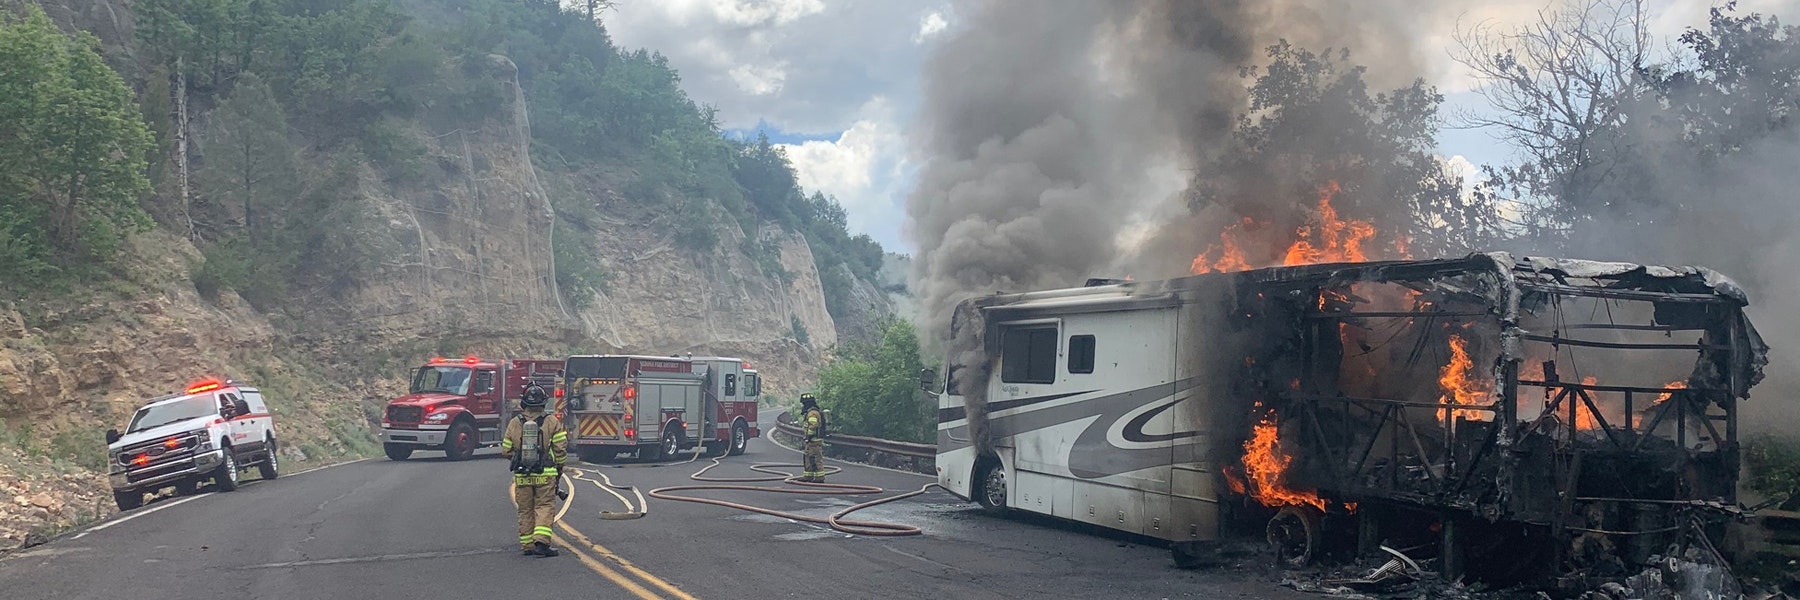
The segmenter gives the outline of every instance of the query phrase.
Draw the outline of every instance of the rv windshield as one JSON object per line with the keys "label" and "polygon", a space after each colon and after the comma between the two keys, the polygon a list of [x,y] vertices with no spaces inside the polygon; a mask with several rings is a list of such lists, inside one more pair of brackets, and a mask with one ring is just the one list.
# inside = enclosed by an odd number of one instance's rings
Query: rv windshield
{"label": "rv windshield", "polygon": [[455,395],[468,395],[471,369],[464,367],[431,366],[419,368],[409,389],[409,393],[445,393]]}
{"label": "rv windshield", "polygon": [[145,407],[136,412],[125,433],[133,433],[191,419],[218,415],[219,407],[214,403],[212,394],[197,396],[172,402]]}

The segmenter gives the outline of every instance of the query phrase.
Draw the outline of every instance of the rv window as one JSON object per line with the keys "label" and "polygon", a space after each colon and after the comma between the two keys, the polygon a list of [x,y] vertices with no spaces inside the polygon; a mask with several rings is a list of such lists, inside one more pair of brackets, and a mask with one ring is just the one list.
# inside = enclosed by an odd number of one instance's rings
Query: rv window
{"label": "rv window", "polygon": [[947,373],[944,379],[945,390],[945,394],[954,396],[961,395],[961,391],[957,381],[959,375],[962,368],[960,365],[952,364],[947,367]]}
{"label": "rv window", "polygon": [[1077,335],[1070,337],[1069,346],[1068,371],[1072,374],[1089,374],[1094,372],[1095,360],[1095,335]]}
{"label": "rv window", "polygon": [[737,378],[736,374],[726,374],[724,380],[724,396],[736,396],[736,392]]}
{"label": "rv window", "polygon": [[1058,348],[1057,330],[1054,326],[1011,329],[1002,332],[1002,381],[1006,383],[1028,383],[1045,384],[1054,383],[1055,377],[1054,367]]}
{"label": "rv window", "polygon": [[477,371],[473,393],[485,393],[493,391],[494,381],[494,371]]}

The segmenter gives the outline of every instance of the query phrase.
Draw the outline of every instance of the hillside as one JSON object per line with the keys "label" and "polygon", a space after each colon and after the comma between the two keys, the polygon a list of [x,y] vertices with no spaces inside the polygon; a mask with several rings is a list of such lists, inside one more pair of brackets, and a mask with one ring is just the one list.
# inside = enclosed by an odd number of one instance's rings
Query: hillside
{"label": "hillside", "polygon": [[[836,201],[799,188],[785,156],[766,140],[725,138],[710,110],[685,96],[674,71],[656,53],[613,47],[602,26],[544,3],[503,0],[41,0],[45,15],[70,38],[68,56],[96,49],[129,94],[128,109],[147,135],[139,189],[122,183],[116,190],[119,203],[104,211],[77,211],[83,226],[66,235],[37,234],[44,189],[0,184],[0,211],[22,243],[0,247],[0,507],[0,549],[38,532],[106,514],[101,430],[119,424],[140,401],[211,373],[248,380],[271,391],[289,467],[369,455],[376,449],[370,431],[382,399],[402,389],[406,368],[433,354],[554,355],[571,352],[726,353],[756,361],[776,395],[808,387],[821,359],[842,340],[867,339],[896,309],[881,281],[883,250],[864,236],[850,236]],[[30,30],[29,16],[9,19],[7,35]],[[8,15],[30,15],[28,3],[3,0]],[[98,157],[129,167],[133,151]]]}

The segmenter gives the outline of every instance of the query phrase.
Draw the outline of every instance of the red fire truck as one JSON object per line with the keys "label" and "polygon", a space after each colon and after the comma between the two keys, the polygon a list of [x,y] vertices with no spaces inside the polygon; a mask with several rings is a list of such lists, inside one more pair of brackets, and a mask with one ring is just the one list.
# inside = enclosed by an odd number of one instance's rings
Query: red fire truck
{"label": "red fire truck", "polygon": [[562,383],[567,395],[557,401],[559,414],[564,415],[570,431],[572,448],[583,460],[603,463],[629,451],[640,458],[659,459],[699,445],[710,455],[743,453],[750,438],[761,435],[756,414],[761,381],[758,374],[746,361],[725,357],[663,357],[639,355],[585,355],[566,358]]}
{"label": "red fire truck", "polygon": [[387,402],[381,425],[381,439],[386,455],[393,460],[405,460],[416,450],[443,450],[451,460],[468,459],[478,448],[497,446],[504,431],[504,423],[517,408],[517,403],[529,385],[535,383],[559,395],[558,375],[563,366],[563,360],[488,360],[470,356],[463,359],[434,358],[416,369],[407,394]]}

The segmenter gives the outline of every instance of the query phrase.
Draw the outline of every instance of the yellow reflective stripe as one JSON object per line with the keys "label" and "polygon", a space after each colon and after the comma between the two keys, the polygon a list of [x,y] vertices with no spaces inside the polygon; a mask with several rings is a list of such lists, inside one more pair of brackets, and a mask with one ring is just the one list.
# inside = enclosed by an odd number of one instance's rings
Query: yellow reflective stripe
{"label": "yellow reflective stripe", "polygon": [[552,442],[561,442],[567,440],[567,435],[566,431],[559,431],[551,437]]}
{"label": "yellow reflective stripe", "polygon": [[542,526],[535,526],[534,529],[534,534],[540,534],[549,535],[552,533],[552,529],[548,527]]}
{"label": "yellow reflective stripe", "polygon": [[513,449],[514,445],[511,439],[505,439],[500,446],[504,449]]}

